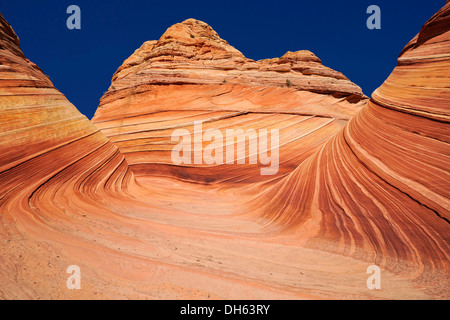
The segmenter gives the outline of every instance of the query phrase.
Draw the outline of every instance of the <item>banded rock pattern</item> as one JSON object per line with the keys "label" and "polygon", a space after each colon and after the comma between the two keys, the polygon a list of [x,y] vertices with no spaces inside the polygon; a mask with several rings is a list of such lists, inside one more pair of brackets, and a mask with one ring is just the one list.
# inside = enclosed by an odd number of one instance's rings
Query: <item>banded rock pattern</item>
{"label": "banded rock pattern", "polygon": [[[124,191],[128,186],[132,186],[133,175],[129,170],[124,158],[102,133],[65,98],[63,94],[53,87],[52,83],[39,67],[25,58],[19,47],[19,40],[6,20],[0,14],[0,110],[1,114],[0,149],[0,204],[3,209],[6,204],[28,198],[28,204],[22,209],[26,211],[40,188],[44,189],[54,183],[58,183],[58,178],[70,172],[74,180],[79,181],[79,187],[84,190],[94,189],[100,192]],[[93,178],[94,173],[99,174],[107,183],[103,184]],[[10,213],[4,212],[1,217],[5,218]]]}
{"label": "banded rock pattern", "polygon": [[[335,256],[323,255],[274,240],[271,236],[272,230],[251,219],[231,215],[246,199],[229,202],[235,191],[226,194],[201,186],[151,178],[136,180],[126,162],[116,147],[67,101],[37,66],[26,59],[19,47],[19,40],[8,23],[0,17],[0,118],[2,122],[0,171],[0,299],[120,299],[124,298],[157,299],[196,298],[200,299],[297,298],[329,297],[334,294],[322,289],[325,271],[313,269],[316,263],[303,260],[307,255],[329,266],[338,264],[345,267],[347,284],[351,282],[357,286],[361,281],[364,263]],[[81,271],[81,290],[69,290],[65,284],[70,275],[66,272],[70,265],[79,266]],[[355,292],[351,287],[341,287],[341,297],[367,297],[367,293]],[[308,274],[307,281],[298,279],[299,268]],[[340,281],[331,277],[326,283],[338,288]],[[385,297],[382,292],[374,297]],[[303,257],[298,262],[295,257]],[[291,261],[280,266],[283,261]],[[421,294],[414,290],[413,295]]]}
{"label": "banded rock pattern", "polygon": [[371,260],[378,265],[398,271],[434,285],[434,293],[448,295],[450,263],[450,191],[449,187],[450,139],[450,4],[448,3],[425,24],[418,35],[408,43],[398,58],[398,65],[382,86],[375,91],[366,106],[337,134],[330,139],[285,179],[257,198],[255,206],[265,205],[264,217],[293,229],[307,239],[310,246]]}
{"label": "banded rock pattern", "polygon": [[[405,47],[392,74],[368,102],[357,87],[340,74],[322,66],[319,60],[309,52],[288,53],[280,59],[250,61],[220,38],[209,26],[191,19],[170,28],[159,41],[146,43],[118,69],[95,117],[96,128],[69,103],[37,66],[25,58],[19,47],[19,40],[7,22],[0,17],[0,155],[0,298],[55,299],[73,298],[234,299],[363,298],[448,299],[449,243],[448,147],[449,3],[424,25],[420,33]],[[177,128],[190,128],[195,120],[204,120],[204,128],[280,128],[280,172],[269,180],[249,165],[174,167],[169,163],[170,133]],[[367,265],[376,264],[382,268],[382,290],[367,290]],[[66,286],[68,265],[79,265],[82,273],[82,290],[69,290]],[[246,182],[238,187],[228,182]]]}
{"label": "banded rock pattern", "polygon": [[[171,157],[171,152],[179,140],[172,141],[171,136],[175,129],[186,129],[193,135],[195,121],[203,121],[203,132],[209,129],[219,129],[223,135],[224,148],[236,148],[238,139],[247,138],[238,132],[234,137],[234,141],[225,141],[225,130],[240,129],[244,130],[279,129],[279,158],[281,162],[277,174],[263,177],[270,180],[277,179],[291,171],[310,155],[324,141],[337,131],[360,109],[367,99],[359,87],[351,82],[342,74],[322,65],[320,59],[308,51],[288,52],[280,58],[255,61],[247,58],[224,40],[206,23],[193,19],[188,19],[169,28],[158,41],[147,41],[127,59],[114,75],[109,90],[102,98],[93,122],[123,153],[135,174],[146,175],[174,176],[183,180],[211,183],[216,182],[259,182],[261,164],[249,165],[251,153],[259,153],[257,138],[249,137],[245,165],[237,164],[237,155],[233,162],[227,161],[223,152],[223,160],[212,164],[190,162],[175,165]],[[210,143],[204,142],[203,149]]]}
{"label": "banded rock pattern", "polygon": [[[9,24],[0,13],[0,225],[0,298],[38,298],[53,285],[51,263],[56,262],[56,254],[48,248],[52,245],[60,251],[71,246],[82,248],[90,245],[81,237],[69,237],[70,232],[82,232],[87,229],[78,222],[93,212],[105,212],[106,208],[117,208],[123,199],[132,199],[132,195],[138,188],[124,158],[113,144],[56,89],[40,68],[26,58],[20,49],[18,38]],[[50,277],[49,283],[38,285],[37,292],[30,283],[39,283]],[[66,266],[71,263],[66,257]]]}

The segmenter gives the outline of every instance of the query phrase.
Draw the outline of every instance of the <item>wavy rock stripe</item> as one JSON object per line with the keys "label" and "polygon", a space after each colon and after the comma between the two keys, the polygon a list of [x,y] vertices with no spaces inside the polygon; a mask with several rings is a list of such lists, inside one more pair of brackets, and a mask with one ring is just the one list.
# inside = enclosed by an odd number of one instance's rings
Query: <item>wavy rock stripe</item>
{"label": "wavy rock stripe", "polygon": [[[114,74],[110,88],[102,98],[92,122],[121,150],[136,175],[157,175],[205,183],[255,183],[262,179],[258,174],[263,164],[249,165],[252,154],[261,152],[257,138],[249,140],[244,165],[226,162],[225,148],[237,148],[237,142],[243,135],[236,134],[235,142],[225,142],[226,129],[244,130],[277,129],[280,133],[279,151],[280,167],[276,175],[262,177],[266,180],[277,180],[295,168],[305,159],[324,141],[337,131],[360,109],[367,99],[359,88],[340,73],[322,65],[320,59],[308,51],[288,52],[280,58],[255,61],[247,58],[224,40],[206,23],[193,19],[188,19],[169,28],[158,41],[148,41],[132,54]],[[171,153],[179,140],[172,141],[171,136],[175,129],[186,129],[193,135],[195,121],[203,121],[203,132],[209,129],[219,129],[224,137],[223,165],[190,164],[174,164]],[[204,142],[203,153],[210,143]]]}
{"label": "wavy rock stripe", "polygon": [[339,132],[289,175],[257,199],[256,204],[259,208],[264,203],[264,214],[267,219],[278,222],[307,237],[309,246],[324,248],[350,256],[360,256],[386,268],[414,275],[419,281],[435,283],[434,293],[448,295],[448,287],[450,227],[450,197],[448,185],[449,180],[450,146],[449,106],[450,96],[450,4],[448,3],[427,22],[419,33],[403,50],[398,60],[398,65],[380,88],[376,90],[367,105]]}
{"label": "wavy rock stripe", "polygon": [[[152,178],[136,180],[119,150],[66,100],[37,66],[26,60],[19,48],[19,40],[2,16],[0,22],[0,59],[1,63],[0,110],[1,132],[0,149],[0,299],[40,299],[197,298],[201,299],[234,298],[299,298],[332,297],[338,289],[344,297],[367,297],[367,293],[355,291],[350,287],[339,288],[340,281],[328,272],[314,269],[318,258],[326,266],[343,265],[347,273],[346,284],[364,282],[364,263],[338,256],[333,257],[272,240],[272,231],[251,219],[234,218],[230,213],[236,211],[242,200],[229,202],[236,190],[225,194],[202,186]],[[81,272],[81,290],[70,290],[66,287],[67,269],[71,265],[79,265]],[[314,126],[316,121],[309,116],[287,114],[279,116],[286,124],[296,126],[295,117]],[[230,111],[218,112],[217,120],[226,121]],[[161,113],[159,121],[171,120],[168,113]],[[195,117],[199,114],[194,111],[177,117]],[[298,279],[299,269],[308,276],[304,279]],[[324,278],[332,289],[322,289]],[[238,122],[243,123],[245,114],[239,114]],[[295,258],[313,256],[314,261]],[[337,126],[338,121],[332,120],[329,128]],[[264,118],[264,113],[247,116]],[[422,295],[417,291],[413,291],[413,296]],[[390,274],[395,281],[403,281]],[[373,295],[383,298],[383,293]]]}
{"label": "wavy rock stripe", "polygon": [[[322,66],[317,57],[308,52],[287,53],[283,58],[252,62],[218,36],[209,26],[192,19],[170,28],[160,40],[146,43],[117,70],[92,124],[69,103],[38,67],[25,58],[19,47],[19,40],[7,22],[0,16],[0,265],[0,298],[7,299],[301,299],[379,299],[394,298],[413,299],[448,299],[448,195],[445,183],[448,172],[448,122],[444,122],[448,58],[448,12],[448,4],[427,23],[419,35],[405,49],[394,72],[368,103],[359,88],[340,74]],[[174,128],[192,129],[193,120],[204,120],[204,128],[267,128],[280,126],[280,173],[268,179],[258,175],[258,167],[236,165],[176,167],[169,165],[170,135]],[[375,263],[382,267],[382,290],[367,290],[367,266]],[[68,265],[80,266],[82,290],[69,290],[66,285]],[[409,94],[421,82],[425,88]],[[428,98],[435,99],[436,104],[427,104]]]}

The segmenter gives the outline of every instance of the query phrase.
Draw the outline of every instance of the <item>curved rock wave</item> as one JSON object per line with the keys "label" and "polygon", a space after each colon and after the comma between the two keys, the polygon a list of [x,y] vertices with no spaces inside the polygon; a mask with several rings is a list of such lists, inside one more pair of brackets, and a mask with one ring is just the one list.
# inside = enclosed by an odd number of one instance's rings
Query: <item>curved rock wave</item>
{"label": "curved rock wave", "polygon": [[[309,51],[289,52],[280,58],[252,61],[219,37],[209,26],[192,18],[173,26],[157,41],[146,42],[116,72],[108,92],[103,96],[92,125],[52,84],[48,77],[20,51],[19,40],[8,23],[0,16],[0,266],[0,299],[84,299],[150,298],[157,299],[241,299],[358,298],[449,299],[449,220],[448,167],[450,152],[448,134],[450,3],[426,23],[419,34],[405,47],[392,74],[368,101],[359,88],[341,74],[322,65],[320,59]],[[261,164],[173,165],[170,153],[174,146],[171,136],[176,128],[193,132],[195,123],[202,122],[203,129],[280,129],[280,166],[277,175],[261,176]],[[367,289],[367,266],[374,264],[382,267],[382,290]],[[69,290],[67,268],[73,264],[81,269],[81,290]],[[249,148],[257,143],[250,139]]]}
{"label": "curved rock wave", "polygon": [[[102,97],[92,122],[122,151],[135,175],[156,175],[203,183],[254,183],[260,180],[275,181],[290,172],[312,153],[318,146],[339,130],[368,100],[359,87],[348,80],[343,74],[322,65],[321,60],[308,50],[288,52],[280,58],[256,61],[247,58],[224,40],[206,23],[193,19],[188,19],[171,27],[156,41],[147,41],[126,60],[114,75],[108,92]],[[204,161],[194,161],[194,156],[182,164],[173,163],[172,152],[179,140],[171,138],[176,129],[186,130],[193,136],[196,122],[202,122],[202,132],[218,129],[221,133],[222,159],[211,164]],[[245,136],[248,130],[278,130],[280,139],[277,145],[280,161],[276,174],[261,177],[259,173],[263,166],[251,160],[252,154],[257,157],[262,153],[257,136]],[[227,148],[237,149],[239,139],[247,139],[246,156],[234,157],[232,163],[226,157]],[[243,130],[226,141],[226,130]],[[200,148],[205,152],[209,144],[205,141]]]}
{"label": "curved rock wave", "polygon": [[282,224],[307,238],[308,245],[370,260],[383,267],[413,275],[424,282],[435,281],[436,291],[445,291],[441,280],[448,285],[450,229],[449,165],[450,147],[449,105],[450,97],[450,6],[448,3],[427,22],[416,37],[407,45],[398,58],[398,65],[382,86],[375,91],[366,106],[338,133],[330,139],[309,158],[283,180],[257,198],[255,205],[259,207],[264,203],[264,217]]}

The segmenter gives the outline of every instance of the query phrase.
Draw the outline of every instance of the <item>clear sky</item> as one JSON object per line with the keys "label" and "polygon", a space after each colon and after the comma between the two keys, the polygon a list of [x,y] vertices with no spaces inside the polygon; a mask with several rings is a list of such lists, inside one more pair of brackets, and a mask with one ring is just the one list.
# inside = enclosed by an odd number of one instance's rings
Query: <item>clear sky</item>
{"label": "clear sky", "polygon": [[[20,38],[22,50],[29,59],[39,65],[50,78],[56,87],[88,118],[92,118],[99,103],[100,98],[110,85],[112,75],[127,57],[145,41],[158,39],[170,25],[194,17],[211,25],[221,37],[239,50],[247,57],[255,60],[282,56],[287,51],[310,50],[322,60],[323,64],[343,73],[352,81],[359,85],[368,97],[385,80],[395,66],[398,55],[407,42],[415,36],[426,21],[445,4],[445,0],[320,0],[281,0],[276,1],[234,0],[182,1],[154,0],[40,0],[2,0],[0,11]],[[70,30],[66,27],[67,7],[74,4],[81,8],[81,30]],[[366,26],[366,21],[369,16],[366,12],[369,5],[378,5],[381,10],[381,30],[369,30]]]}

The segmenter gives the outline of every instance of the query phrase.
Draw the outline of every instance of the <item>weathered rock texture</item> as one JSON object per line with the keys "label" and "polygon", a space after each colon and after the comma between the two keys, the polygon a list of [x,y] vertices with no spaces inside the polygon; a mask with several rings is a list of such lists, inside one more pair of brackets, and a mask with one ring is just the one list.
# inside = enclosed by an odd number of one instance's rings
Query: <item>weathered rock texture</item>
{"label": "weathered rock texture", "polygon": [[[69,246],[84,248],[89,245],[81,238],[70,237],[70,230],[82,232],[83,227],[77,222],[91,212],[102,212],[106,206],[117,208],[122,198],[130,198],[128,194],[134,192],[136,184],[123,156],[113,144],[55,88],[47,76],[34,64],[25,58],[19,47],[19,40],[10,26],[0,14],[0,262],[0,298],[37,298],[36,288],[44,291],[55,284],[51,277],[52,268],[48,259],[55,252],[41,247],[51,243],[59,250],[66,250]],[[48,277],[49,283],[40,285]],[[35,286],[27,286],[34,282]]]}
{"label": "weathered rock texture", "polygon": [[309,51],[288,52],[280,58],[255,61],[247,58],[240,52],[225,41],[206,23],[193,19],[189,19],[172,26],[164,33],[158,41],[147,41],[126,60],[113,76],[112,85],[107,96],[111,96],[114,90],[129,89],[140,85],[157,84],[221,84],[225,82],[231,84],[245,84],[254,86],[275,87],[285,86],[288,79],[291,83],[290,87],[302,90],[306,90],[314,92],[339,94],[343,96],[355,96],[354,100],[360,100],[363,96],[361,89],[356,85],[352,83],[341,73],[321,65],[321,60]]}
{"label": "weathered rock texture", "polygon": [[147,41],[127,59],[114,75],[108,92],[102,97],[100,105],[93,119],[94,123],[124,154],[133,171],[139,175],[163,175],[204,182],[254,182],[261,179],[258,174],[260,165],[249,166],[248,153],[245,165],[214,165],[196,164],[175,166],[171,158],[171,151],[179,141],[171,141],[171,133],[179,127],[194,133],[193,121],[204,121],[203,129],[220,129],[225,136],[226,129],[280,129],[280,169],[277,175],[264,178],[269,179],[277,178],[291,171],[313,152],[317,146],[341,129],[348,119],[358,111],[367,99],[359,87],[351,82],[342,74],[322,65],[320,59],[309,51],[287,52],[283,57],[256,61],[247,58],[224,40],[206,23],[193,19],[188,19],[169,28],[158,41]]}
{"label": "weathered rock texture", "polygon": [[[19,40],[10,26],[0,14],[0,108],[1,116],[0,137],[0,198],[1,208],[5,210],[5,203],[24,201],[19,210],[32,210],[32,202],[41,195],[41,191],[63,184],[68,180],[79,183],[80,189],[98,192],[106,197],[108,192],[127,188],[133,179],[124,158],[102,133],[65,98],[52,84],[48,77],[34,64],[25,58],[19,47]],[[94,176],[94,172],[108,182],[103,184]],[[12,213],[7,210],[2,213],[2,218],[6,219]]]}
{"label": "weathered rock texture", "polygon": [[425,282],[441,279],[433,290],[438,293],[448,292],[450,226],[450,191],[449,187],[450,141],[450,4],[448,4],[431,18],[412,41],[408,43],[398,58],[398,64],[386,81],[374,92],[370,101],[341,131],[330,139],[285,179],[257,198],[255,206],[265,205],[264,213],[267,218],[293,228],[307,237],[310,246],[330,249],[334,252],[371,259],[378,265],[402,272],[413,274]]}
{"label": "weathered rock texture", "polygon": [[[322,66],[310,52],[289,53],[279,59],[252,62],[226,43],[207,25],[191,19],[171,27],[159,41],[146,43],[120,67],[94,119],[102,134],[65,99],[38,67],[25,58],[19,47],[19,40],[7,22],[0,17],[0,299],[56,299],[72,298],[237,299],[357,298],[450,299],[449,284],[449,130],[450,6],[448,2],[404,49],[392,74],[368,102],[358,88],[338,73]],[[250,165],[174,166],[169,163],[170,133],[176,128],[189,128],[196,119],[206,120],[203,128],[280,128],[280,173],[268,180]],[[366,285],[368,265],[381,266],[381,290],[368,290]],[[70,264],[81,268],[81,290],[69,290],[66,286]]]}

